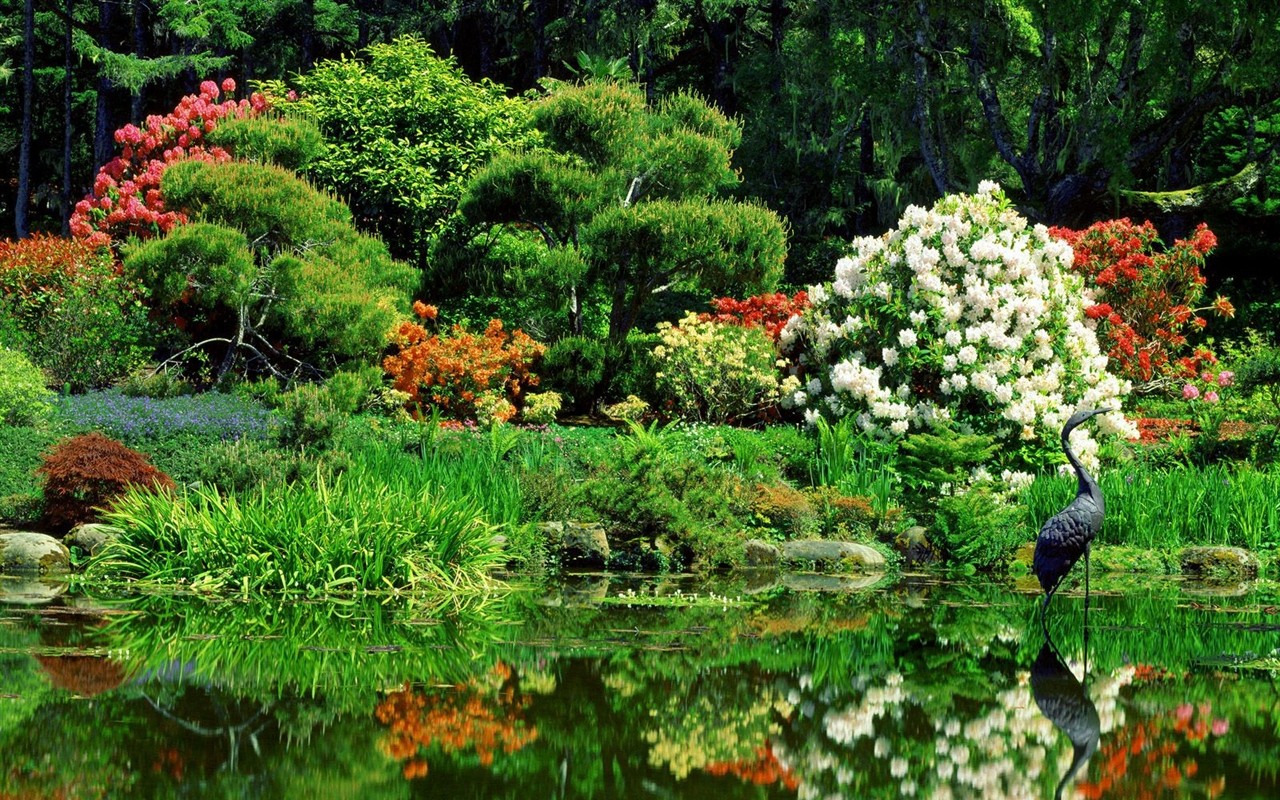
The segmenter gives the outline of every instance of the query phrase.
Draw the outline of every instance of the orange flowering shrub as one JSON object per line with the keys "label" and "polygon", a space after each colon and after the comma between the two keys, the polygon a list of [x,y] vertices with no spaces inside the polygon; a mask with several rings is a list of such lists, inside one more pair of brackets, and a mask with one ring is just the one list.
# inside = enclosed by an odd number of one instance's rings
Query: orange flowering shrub
{"label": "orange flowering shrub", "polygon": [[[494,696],[488,695],[478,680],[472,680],[448,691],[429,694],[411,689],[407,684],[402,689],[389,693],[375,708],[375,717],[390,730],[381,745],[390,758],[404,762],[403,773],[406,780],[428,775],[428,765],[424,752],[436,746],[449,755],[474,750],[481,766],[490,767],[497,752],[514,753],[538,738],[537,728],[524,722],[523,713],[530,699],[516,693],[511,682],[505,680]],[[495,677],[509,676],[510,668],[500,663],[495,669]]]}
{"label": "orange flowering shrub", "polygon": [[[461,419],[475,419],[483,423],[504,422],[515,415],[527,390],[538,385],[539,377],[531,371],[532,364],[545,352],[545,347],[520,330],[508,333],[500,320],[492,319],[483,334],[474,334],[455,324],[447,334],[430,334],[422,324],[406,321],[398,327],[395,343],[399,351],[384,358],[383,367],[393,380],[394,389],[408,393],[410,410],[419,412],[423,406],[434,406],[448,416]],[[438,314],[436,308],[416,301],[413,309],[423,322],[434,320]]]}

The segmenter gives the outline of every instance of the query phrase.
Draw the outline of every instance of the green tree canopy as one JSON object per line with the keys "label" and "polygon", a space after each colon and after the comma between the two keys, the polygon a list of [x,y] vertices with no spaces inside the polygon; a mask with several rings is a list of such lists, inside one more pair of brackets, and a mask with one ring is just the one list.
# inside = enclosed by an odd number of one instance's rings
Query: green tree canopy
{"label": "green tree canopy", "polygon": [[761,206],[724,198],[740,181],[730,162],[742,132],[737,124],[693,94],[678,93],[650,106],[638,85],[592,79],[582,84],[551,83],[546,93],[532,102],[533,123],[542,134],[545,145],[497,157],[471,179],[459,208],[464,235],[444,238],[435,251],[435,271],[462,274],[468,263],[484,263],[500,272],[514,271],[514,265],[483,257],[497,235],[525,235],[532,230],[542,242],[542,256],[525,274],[504,276],[530,279],[551,290],[568,306],[569,330],[582,333],[584,312],[598,304],[611,340],[620,341],[634,327],[641,309],[656,294],[672,287],[749,292],[772,288],[781,276],[787,239],[780,217]]}
{"label": "green tree canopy", "polygon": [[185,319],[187,332],[200,341],[195,344],[224,352],[218,374],[225,373],[247,355],[252,368],[283,374],[299,370],[321,372],[347,361],[376,358],[397,320],[405,314],[418,276],[407,264],[393,260],[380,240],[356,233],[349,210],[339,201],[315,189],[288,170],[275,166],[242,162],[212,163],[189,161],[170,166],[161,182],[167,204],[184,210],[193,222],[175,227],[166,237],[134,244],[125,255],[125,271],[147,287],[155,305]]}
{"label": "green tree canopy", "polygon": [[[329,145],[325,154],[309,166],[309,175],[347,200],[361,228],[379,233],[394,255],[421,266],[434,231],[455,208],[463,183],[494,153],[532,142],[527,105],[507,97],[502,88],[487,81],[473,82],[463,74],[455,61],[437,57],[429,45],[417,38],[407,37],[368,48],[363,59],[328,60],[296,80],[300,97],[293,106],[317,123]],[[283,85],[268,86],[273,94],[284,96]]]}

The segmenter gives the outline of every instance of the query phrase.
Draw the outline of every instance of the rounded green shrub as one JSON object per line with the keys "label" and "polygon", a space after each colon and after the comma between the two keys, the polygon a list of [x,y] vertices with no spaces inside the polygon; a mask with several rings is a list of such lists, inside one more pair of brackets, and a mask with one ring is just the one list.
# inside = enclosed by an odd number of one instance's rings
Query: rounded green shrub
{"label": "rounded green shrub", "polygon": [[599,390],[606,375],[607,349],[603,341],[583,336],[575,336],[562,339],[549,347],[543,357],[541,373],[545,385],[556,389],[569,399],[571,408],[582,410],[589,408],[599,397]]}
{"label": "rounded green shrub", "polygon": [[28,425],[46,419],[51,409],[52,393],[46,388],[42,372],[21,353],[0,347],[0,423],[7,425]]}

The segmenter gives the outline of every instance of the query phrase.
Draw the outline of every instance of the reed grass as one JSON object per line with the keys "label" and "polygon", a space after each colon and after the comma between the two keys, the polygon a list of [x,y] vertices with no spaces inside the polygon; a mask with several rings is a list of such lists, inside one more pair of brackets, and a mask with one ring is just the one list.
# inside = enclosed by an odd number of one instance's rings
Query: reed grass
{"label": "reed grass", "polygon": [[[1192,545],[1231,545],[1255,550],[1276,548],[1280,543],[1280,474],[1246,468],[1232,469],[1217,465],[1200,468],[1182,468],[1160,471],[1134,467],[1107,471],[1097,479],[1106,501],[1106,523],[1098,538],[1098,543],[1169,549]],[[1030,530],[1035,530],[1070,501],[1077,487],[1074,478],[1041,475],[1020,496]]]}
{"label": "reed grass", "polygon": [[490,571],[506,560],[495,535],[519,529],[519,490],[510,471],[497,468],[487,451],[413,455],[386,444],[371,443],[353,455],[351,467],[332,479],[318,471],[314,479],[281,486],[262,486],[221,494],[209,486],[196,486],[171,495],[131,491],[108,512],[106,519],[126,533],[89,564],[89,575],[183,584],[218,591],[302,593],[309,596],[378,590],[467,592],[485,586]]}
{"label": "reed grass", "polygon": [[833,425],[821,417],[815,422],[818,441],[818,448],[811,466],[810,476],[812,485],[837,487],[844,495],[872,498],[875,513],[882,515],[894,504],[895,481],[889,458],[874,452],[870,442],[856,430],[852,418],[843,418]]}

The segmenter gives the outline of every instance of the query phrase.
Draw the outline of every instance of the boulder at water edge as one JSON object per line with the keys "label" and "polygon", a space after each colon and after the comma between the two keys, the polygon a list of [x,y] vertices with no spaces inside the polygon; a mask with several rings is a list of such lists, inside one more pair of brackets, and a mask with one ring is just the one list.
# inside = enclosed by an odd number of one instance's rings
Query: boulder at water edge
{"label": "boulder at water edge", "polygon": [[53,537],[43,534],[31,532],[13,532],[0,534],[0,573],[29,575],[52,574],[62,574],[70,571],[70,555],[67,547]]}
{"label": "boulder at water edge", "polygon": [[120,528],[110,525],[98,523],[86,523],[74,527],[62,541],[68,547],[76,547],[91,556],[96,555],[105,544],[119,538],[122,532]]}
{"label": "boulder at water edge", "polygon": [[877,551],[866,545],[851,542],[822,540],[794,540],[785,542],[781,546],[781,559],[786,564],[807,566],[811,564],[819,570],[840,571],[883,571],[886,566],[885,558]]}
{"label": "boulder at water edge", "polygon": [[1257,557],[1243,548],[1220,546],[1185,547],[1180,556],[1182,572],[1188,575],[1207,577],[1229,577],[1254,578],[1258,575],[1259,565]]}

